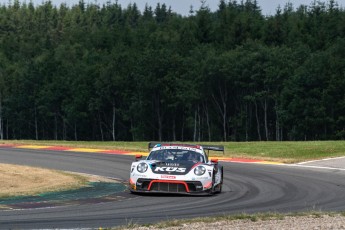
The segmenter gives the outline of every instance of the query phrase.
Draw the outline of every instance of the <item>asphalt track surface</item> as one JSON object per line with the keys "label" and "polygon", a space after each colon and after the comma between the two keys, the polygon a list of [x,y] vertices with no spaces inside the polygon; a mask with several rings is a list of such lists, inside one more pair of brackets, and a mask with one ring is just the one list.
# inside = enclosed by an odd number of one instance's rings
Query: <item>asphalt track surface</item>
{"label": "asphalt track surface", "polygon": [[[37,209],[12,210],[0,211],[0,229],[21,229],[88,228],[109,227],[134,223],[151,223],[179,218],[190,218],[204,216],[244,213],[269,212],[290,212],[315,210],[320,211],[336,211],[345,210],[345,171],[340,169],[303,167],[234,163],[222,163],[224,167],[224,185],[222,193],[212,196],[195,197],[191,196],[161,195],[134,195],[126,191],[118,195],[125,197],[123,200],[111,202]],[[92,174],[128,180],[130,164],[134,157],[129,156],[86,153],[49,151],[6,148],[0,148],[0,162],[26,165]]]}

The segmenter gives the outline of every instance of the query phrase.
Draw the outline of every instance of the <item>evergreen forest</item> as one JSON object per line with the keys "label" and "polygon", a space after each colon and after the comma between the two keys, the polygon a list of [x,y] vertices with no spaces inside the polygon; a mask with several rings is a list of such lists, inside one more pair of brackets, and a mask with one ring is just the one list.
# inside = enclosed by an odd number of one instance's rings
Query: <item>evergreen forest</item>
{"label": "evergreen forest", "polygon": [[220,0],[216,11],[210,11],[205,0],[199,9],[191,8],[188,15],[181,15],[165,4],[148,5],[141,11],[135,3],[123,7],[115,1],[102,4],[80,2],[72,6],[63,5],[55,6],[50,0],[38,5],[16,1],[0,6],[0,139],[128,141],[243,141],[338,140],[345,139],[345,10],[335,1],[311,1],[310,5],[295,6],[290,3],[277,8],[273,15],[264,15],[256,0]]}

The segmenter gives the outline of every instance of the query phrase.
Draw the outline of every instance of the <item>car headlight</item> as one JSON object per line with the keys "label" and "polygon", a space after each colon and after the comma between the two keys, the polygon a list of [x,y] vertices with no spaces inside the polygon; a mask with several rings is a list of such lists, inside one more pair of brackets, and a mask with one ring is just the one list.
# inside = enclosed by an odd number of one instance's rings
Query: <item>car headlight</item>
{"label": "car headlight", "polygon": [[204,174],[206,172],[206,168],[202,166],[197,166],[194,170],[195,175],[200,176]]}
{"label": "car headlight", "polygon": [[137,167],[137,171],[141,173],[143,173],[147,171],[148,167],[149,166],[145,163],[139,163]]}

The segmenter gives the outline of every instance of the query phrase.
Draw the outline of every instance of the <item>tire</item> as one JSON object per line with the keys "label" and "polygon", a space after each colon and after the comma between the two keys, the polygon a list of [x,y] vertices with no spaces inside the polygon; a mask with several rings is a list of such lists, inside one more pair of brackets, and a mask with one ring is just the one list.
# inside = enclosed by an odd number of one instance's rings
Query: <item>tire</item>
{"label": "tire", "polygon": [[219,185],[219,188],[218,193],[221,193],[222,192],[223,178],[223,166],[221,169],[221,181]]}

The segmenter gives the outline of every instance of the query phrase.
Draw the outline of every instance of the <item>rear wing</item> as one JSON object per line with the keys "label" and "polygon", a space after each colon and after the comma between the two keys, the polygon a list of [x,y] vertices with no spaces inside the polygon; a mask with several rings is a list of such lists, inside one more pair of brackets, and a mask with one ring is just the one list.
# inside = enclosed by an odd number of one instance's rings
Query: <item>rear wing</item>
{"label": "rear wing", "polygon": [[155,145],[160,144],[162,143],[160,142],[149,142],[148,145],[148,150],[150,151]]}
{"label": "rear wing", "polygon": [[[220,145],[199,145],[205,150],[207,150],[207,154],[209,155],[209,151],[211,150],[212,151],[222,151],[224,156],[224,146]],[[150,151],[152,148],[158,144],[172,144],[174,143],[158,142],[149,142],[148,145],[148,150]],[[180,144],[187,147],[189,146],[193,147],[191,146],[195,146],[197,145],[187,144]]]}
{"label": "rear wing", "polygon": [[224,153],[224,146],[218,145],[200,145],[204,148],[203,149],[208,150],[219,151],[223,151]]}
{"label": "rear wing", "polygon": [[209,153],[210,149],[212,151],[222,151],[224,156],[225,152],[224,146],[218,145],[201,145],[205,151],[206,150],[207,150],[207,154],[209,157]]}

